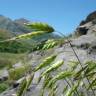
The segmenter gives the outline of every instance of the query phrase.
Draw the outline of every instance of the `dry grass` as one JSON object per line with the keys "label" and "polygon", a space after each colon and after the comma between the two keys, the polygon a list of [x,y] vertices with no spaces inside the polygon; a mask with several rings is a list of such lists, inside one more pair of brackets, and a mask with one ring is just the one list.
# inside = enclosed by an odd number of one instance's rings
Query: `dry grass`
{"label": "dry grass", "polygon": [[21,60],[23,60],[26,56],[26,54],[21,54],[7,53],[0,53],[0,70],[1,68],[10,67],[14,64],[20,61]]}

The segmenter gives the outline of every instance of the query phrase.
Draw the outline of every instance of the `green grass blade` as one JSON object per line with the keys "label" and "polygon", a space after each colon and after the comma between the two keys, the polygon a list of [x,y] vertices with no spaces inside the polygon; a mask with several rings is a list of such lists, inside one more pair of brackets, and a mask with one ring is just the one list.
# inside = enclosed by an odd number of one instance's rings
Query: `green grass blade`
{"label": "green grass blade", "polygon": [[31,84],[34,77],[34,73],[33,73],[31,74],[30,74],[28,79],[27,80],[27,90]]}
{"label": "green grass blade", "polygon": [[88,89],[88,90],[92,88],[94,86],[96,86],[96,77],[89,86]]}
{"label": "green grass blade", "polygon": [[19,90],[17,92],[17,96],[23,96],[23,95],[26,90],[27,82],[26,78],[25,78],[20,85]]}
{"label": "green grass blade", "polygon": [[35,71],[39,71],[38,70],[47,66],[52,62],[53,62],[56,57],[56,55],[51,55],[53,56],[50,56],[44,59],[44,61],[35,68]]}
{"label": "green grass blade", "polygon": [[86,67],[82,68],[74,74],[74,79],[77,80],[81,78],[82,76],[82,72],[84,72],[88,67],[89,66],[84,66]]}
{"label": "green grass blade", "polygon": [[34,23],[27,24],[25,25],[32,29],[39,31],[52,32],[54,32],[54,28],[49,25],[45,23],[38,22],[34,22]]}
{"label": "green grass blade", "polygon": [[62,60],[58,61],[47,68],[48,69],[44,71],[41,76],[43,76],[50,72],[55,70],[60,67],[60,66],[64,64],[64,62],[65,61]]}
{"label": "green grass blade", "polygon": [[55,76],[55,77],[51,79],[48,85],[48,87],[49,87],[57,81],[63,79],[67,78],[73,75],[73,72],[71,71],[63,71],[65,72],[61,72]]}
{"label": "green grass blade", "polygon": [[73,87],[69,89],[65,95],[66,96],[75,96],[72,94],[74,94],[79,86],[80,82],[77,82]]}

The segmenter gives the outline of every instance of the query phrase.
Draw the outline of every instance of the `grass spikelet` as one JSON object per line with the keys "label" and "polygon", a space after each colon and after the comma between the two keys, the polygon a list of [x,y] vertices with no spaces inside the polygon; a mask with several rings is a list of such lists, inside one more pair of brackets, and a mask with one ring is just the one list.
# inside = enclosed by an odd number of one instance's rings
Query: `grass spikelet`
{"label": "grass spikelet", "polygon": [[60,67],[60,66],[64,64],[64,62],[65,61],[62,60],[58,61],[50,66],[49,66],[47,70],[46,70],[40,75],[43,76],[50,72],[55,70]]}
{"label": "grass spikelet", "polygon": [[44,60],[44,61],[35,68],[35,71],[37,71],[42,68],[46,67],[48,65],[52,62],[53,62],[56,57],[56,55],[51,55],[53,56],[50,56],[45,59]]}

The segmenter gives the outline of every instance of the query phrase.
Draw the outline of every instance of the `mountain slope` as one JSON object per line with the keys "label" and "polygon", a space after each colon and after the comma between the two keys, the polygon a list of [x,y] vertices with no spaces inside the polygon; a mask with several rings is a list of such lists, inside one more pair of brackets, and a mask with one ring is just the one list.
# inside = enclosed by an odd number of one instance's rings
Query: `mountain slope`
{"label": "mountain slope", "polygon": [[[11,20],[11,19],[4,16],[0,15],[0,40],[3,41],[1,40],[5,40],[13,37],[18,35],[27,33],[32,32],[32,29],[31,29],[27,27],[26,28],[24,23],[29,23],[30,21],[23,18],[18,19],[14,20]],[[51,33],[47,34],[45,34],[41,36],[38,36],[38,37],[27,40],[19,40],[13,41],[10,43],[6,42],[4,45],[2,42],[0,42],[0,52],[5,52],[3,51],[8,52],[14,53],[23,52],[29,51],[31,50],[32,52],[33,44],[34,46],[35,42],[39,42],[38,43],[42,41],[44,41],[48,39],[52,39],[52,38],[56,39],[60,38],[58,35]],[[19,47],[16,47],[17,46]]]}
{"label": "mountain slope", "polygon": [[24,25],[20,25],[22,24],[17,23],[9,18],[8,18],[4,16],[0,15],[0,29],[4,29],[10,31],[8,32],[12,32],[14,34],[26,33],[30,32],[29,29],[24,27]]}
{"label": "mountain slope", "polygon": [[[79,65],[78,60],[78,58],[79,58],[80,61],[83,67],[85,63],[85,62],[92,61],[96,62],[96,35],[94,30],[96,29],[96,24],[95,19],[90,19],[92,20],[86,21],[88,22],[81,24],[80,22],[80,24],[77,28],[75,33],[74,33],[76,37],[74,38],[69,38],[71,39],[70,41],[72,45],[70,48],[70,44],[68,42],[66,43],[63,42],[62,46],[59,46],[59,45],[54,48],[52,48],[49,50],[41,51],[37,51],[33,52],[28,55],[28,60],[27,64],[29,63],[32,67],[33,68],[42,62],[42,59],[43,61],[45,57],[50,56],[54,54],[58,55],[57,56],[54,62],[61,61],[59,60],[64,60],[64,65],[57,71],[59,72],[60,70],[65,71],[71,69],[68,66],[70,65],[74,67],[74,64],[71,62],[77,62],[76,64],[78,63]],[[29,89],[27,90],[26,95],[27,96],[39,96],[42,88],[42,83],[41,81],[38,85],[37,81],[38,83],[38,77],[40,80],[40,74],[45,70],[41,70],[37,72],[36,72],[32,83]],[[18,84],[22,82],[18,82],[23,79],[22,78],[20,78],[15,85],[10,91],[10,89],[2,94],[0,96],[12,96],[13,93],[13,96],[16,92],[16,89],[18,85]],[[80,93],[83,93],[80,96],[83,94],[83,96],[88,96],[93,96],[92,92],[90,91],[89,91],[88,95],[87,95],[87,91],[86,93],[84,87],[82,87],[81,83],[80,85],[80,90],[76,90]],[[56,90],[59,90],[58,94],[58,95],[55,96],[60,96],[60,94],[59,92],[62,91],[63,88],[66,84],[67,83],[63,81],[65,80],[62,80],[56,83],[58,83],[58,89]],[[77,58],[75,54],[74,53],[74,52],[71,47],[73,47],[73,48],[75,51],[78,57]],[[53,76],[56,75],[55,70],[54,70],[52,74]],[[77,69],[78,71],[80,68],[80,66],[78,66]],[[89,82],[84,81],[86,85]],[[94,14],[94,12],[90,14],[93,14],[92,17]],[[15,64],[15,66],[17,65],[19,64]],[[43,96],[47,96],[46,94]],[[73,85],[75,81],[76,82],[75,80],[73,83]],[[96,71],[95,74],[96,76]],[[69,86],[68,88],[70,89]],[[21,66],[23,66],[22,64]],[[90,79],[92,79],[91,77]],[[77,94],[76,96],[78,96]],[[96,67],[95,68],[96,70]],[[89,68],[88,69],[89,71]],[[17,86],[16,85],[17,83]]]}
{"label": "mountain slope", "polygon": [[93,34],[91,33],[96,34],[96,11],[95,11],[91,13],[90,13],[85,20],[81,21],[80,25],[78,26],[75,32],[75,35],[79,36],[89,34]]}

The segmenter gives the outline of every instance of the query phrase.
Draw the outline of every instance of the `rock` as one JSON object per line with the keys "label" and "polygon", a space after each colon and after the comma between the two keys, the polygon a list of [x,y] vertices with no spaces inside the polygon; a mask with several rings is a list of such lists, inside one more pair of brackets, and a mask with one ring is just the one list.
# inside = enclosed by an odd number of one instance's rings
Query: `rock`
{"label": "rock", "polygon": [[4,69],[4,71],[3,69],[1,73],[0,71],[0,81],[4,81],[8,80],[8,76],[9,76],[7,69]]}
{"label": "rock", "polygon": [[80,48],[85,47],[83,48],[88,48],[91,44],[92,42],[96,40],[96,36],[94,34],[91,34],[87,35],[83,35],[77,38],[72,41],[72,45]]}
{"label": "rock", "polygon": [[90,22],[94,21],[92,22],[96,21],[96,11],[95,11],[91,13],[87,16],[87,18],[86,19],[81,21],[80,25],[83,25],[89,22]]}
{"label": "rock", "polygon": [[22,66],[22,62],[19,62],[13,65],[14,68],[18,68]]}
{"label": "rock", "polygon": [[41,72],[39,71],[35,73],[33,81],[33,84],[37,84],[38,83],[38,79],[40,76]]}
{"label": "rock", "polygon": [[94,34],[96,37],[96,24],[90,27],[89,28],[88,32],[86,33],[90,34]]}
{"label": "rock", "polygon": [[8,76],[4,76],[6,77],[3,77],[3,81],[4,81],[8,80]]}
{"label": "rock", "polygon": [[92,45],[88,48],[88,53],[91,54],[96,54],[96,41],[94,41],[90,44]]}
{"label": "rock", "polygon": [[[13,88],[16,88],[21,84],[25,77],[23,77],[13,83]],[[26,76],[26,78],[27,78],[27,77]]]}
{"label": "rock", "polygon": [[[2,15],[0,15],[0,29],[4,29],[9,31],[14,34],[17,33],[15,34],[26,33],[30,32],[30,30],[29,29],[24,27],[24,25],[22,25],[18,23],[17,23],[9,18]],[[3,23],[2,24],[2,22],[3,22]]]}
{"label": "rock", "polygon": [[80,36],[82,35],[86,35],[88,30],[86,27],[82,26],[81,26],[77,28],[77,33],[76,34]]}
{"label": "rock", "polygon": [[19,85],[19,83],[14,83],[13,86],[13,88],[17,88]]}
{"label": "rock", "polygon": [[[63,59],[64,61],[64,66],[63,64],[60,70],[66,70],[66,68],[69,68],[68,65],[70,61],[78,61],[73,51],[72,50],[72,49],[69,44],[66,44],[61,47],[58,47],[54,48],[54,49],[53,53],[56,54],[58,54],[56,59],[55,59],[54,63],[58,61],[59,60]],[[39,94],[41,91],[42,86],[42,82],[41,81],[38,85],[37,82],[37,81],[40,75],[40,71],[36,72],[36,73],[34,77],[34,79],[32,83],[33,83],[30,87],[25,94],[25,96],[39,96]],[[90,60],[94,60],[93,56],[92,58],[91,58],[87,56],[87,54],[86,50],[80,48],[72,47],[76,50],[75,51],[79,58],[82,63],[82,64],[87,61]],[[24,78],[19,79],[21,80],[16,81],[16,83],[15,83],[12,90],[8,90],[6,94],[0,95],[3,96],[12,96],[12,94],[15,94],[16,90],[13,90],[13,89],[18,87],[18,86],[22,81]],[[60,93],[60,90],[62,90],[62,85],[64,85],[64,81],[62,80],[59,85],[60,85],[59,89],[58,89]],[[52,55],[52,51],[50,54],[48,54],[49,57],[51,53]],[[35,57],[35,59],[37,62],[38,58],[37,57],[37,61]],[[59,92],[58,95],[56,96],[59,96]],[[32,58],[34,57],[33,55]],[[88,95],[91,96],[93,95]],[[78,68],[80,68],[79,66]],[[54,74],[56,74],[55,72]],[[8,95],[9,93],[10,95]],[[47,96],[46,94],[45,96]],[[31,54],[32,56],[32,53]]]}
{"label": "rock", "polygon": [[14,20],[14,22],[19,24],[22,25],[29,23],[30,21],[24,18],[22,18]]}
{"label": "rock", "polygon": [[88,34],[92,34],[95,33],[96,35],[96,11],[93,12],[87,16],[87,18],[81,22],[79,26],[77,27],[75,32],[75,36],[79,36]]}
{"label": "rock", "polygon": [[[57,54],[57,56],[53,63],[58,62],[56,61],[64,60],[64,65],[61,66],[60,69],[61,70],[63,71],[69,68],[70,70],[70,66],[67,66],[71,63],[70,62],[74,61],[78,62],[78,60],[76,56],[77,53],[77,55],[83,67],[86,61],[92,61],[90,60],[96,61],[96,33],[95,35],[96,31],[96,23],[95,18],[92,14],[94,13],[90,14],[87,18],[87,20],[83,21],[80,25],[76,30],[77,34],[81,34],[80,35],[79,37],[74,39],[75,38],[71,39],[72,48],[68,42],[63,44],[62,46],[58,46],[50,50],[50,49],[46,51],[43,52],[39,51],[36,52],[36,51],[29,54],[28,58],[30,59],[28,59],[29,63],[33,66],[31,67],[36,67],[37,65],[41,63],[42,60],[44,60],[44,58],[53,54]],[[25,96],[39,96],[41,91],[43,81],[42,78],[38,85],[38,79],[40,75],[44,69],[42,69],[35,73],[32,83],[30,86],[30,87],[25,94]],[[0,95],[1,96],[13,96],[11,95],[16,93],[15,87],[17,90],[19,83],[20,85],[23,79],[24,81],[24,77],[22,77],[22,78],[16,81],[13,85],[13,89],[9,90],[6,91],[6,94],[4,94]],[[66,85],[66,81],[64,84],[64,80],[61,80],[57,83],[59,83],[58,94],[57,96],[60,96],[60,91],[62,91],[62,88],[63,90],[65,83]],[[19,63],[18,63],[13,66],[16,67],[23,66]],[[78,64],[77,69],[78,71],[81,68]],[[52,76],[56,75],[56,74],[55,70],[52,74]],[[84,88],[80,89],[83,93]],[[47,96],[47,93],[49,92],[44,92],[46,93],[45,96]],[[92,96],[91,92],[90,95],[87,96],[91,96]],[[73,50],[74,48],[76,55]],[[86,80],[85,82],[87,83]],[[86,96],[88,95],[84,95],[85,96]],[[94,24],[93,22],[94,20]],[[84,93],[86,94],[86,92]]]}
{"label": "rock", "polygon": [[95,11],[91,13],[87,16],[87,17],[85,21],[87,22],[94,21],[92,20],[96,19],[96,11]]}

